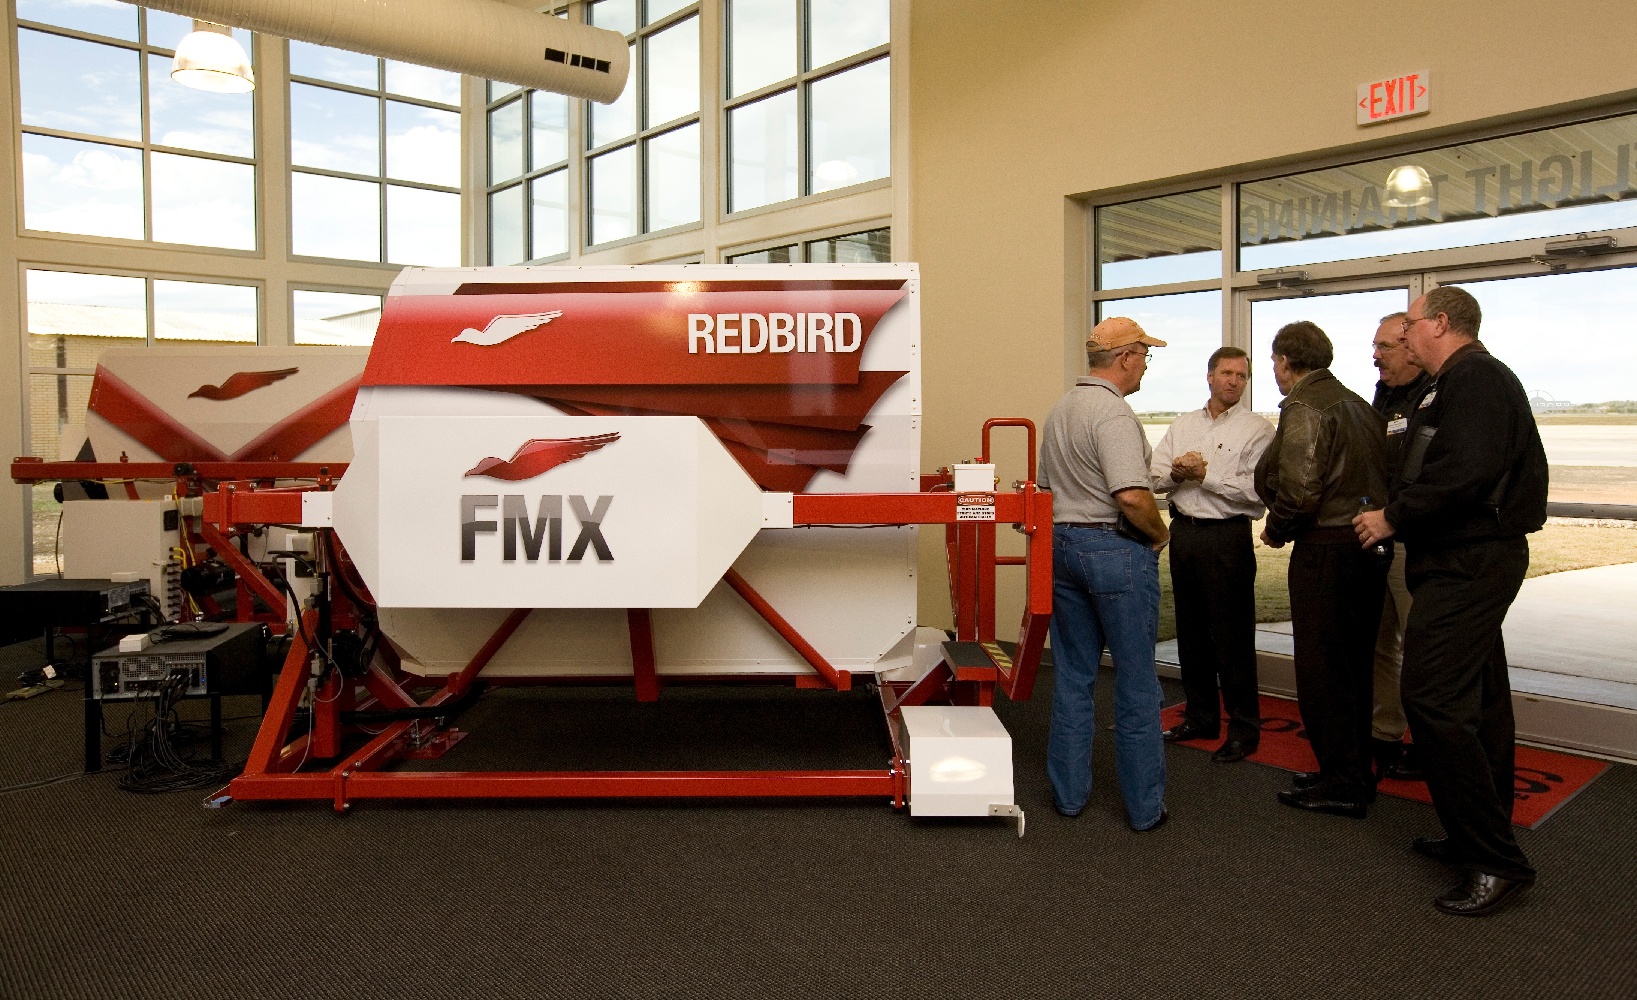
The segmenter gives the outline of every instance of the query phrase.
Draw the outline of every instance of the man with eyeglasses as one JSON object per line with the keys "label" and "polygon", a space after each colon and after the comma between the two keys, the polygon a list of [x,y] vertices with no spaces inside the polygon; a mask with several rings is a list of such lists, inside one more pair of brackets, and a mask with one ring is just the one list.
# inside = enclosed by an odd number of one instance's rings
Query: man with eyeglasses
{"label": "man with eyeglasses", "polygon": [[[1377,779],[1422,780],[1419,747],[1404,744],[1403,739],[1407,727],[1400,692],[1403,635],[1411,601],[1405,578],[1405,554],[1402,546],[1395,546],[1387,578],[1387,594],[1376,639],[1374,659],[1374,710],[1372,720],[1372,739]],[[1409,353],[1400,343],[1406,313],[1398,311],[1382,318],[1373,338],[1373,363],[1380,373],[1372,404],[1386,421],[1388,473],[1396,473],[1402,458],[1408,420],[1432,378],[1410,360]]]}
{"label": "man with eyeglasses", "polygon": [[1261,539],[1274,548],[1294,541],[1288,572],[1298,701],[1303,725],[1320,769],[1294,776],[1293,789],[1276,794],[1281,805],[1362,820],[1376,792],[1370,741],[1373,688],[1372,656],[1385,587],[1386,563],[1358,546],[1351,524],[1362,505],[1379,504],[1388,490],[1384,422],[1371,405],[1340,382],[1329,370],[1334,348],[1325,333],[1313,323],[1304,321],[1283,326],[1272,340],[1272,366],[1276,382],[1285,394],[1274,439],[1256,468],[1256,489],[1268,511]]}
{"label": "man with eyeglasses", "polygon": [[1251,368],[1245,350],[1222,346],[1208,358],[1207,383],[1210,395],[1204,407],[1177,416],[1156,448],[1150,466],[1155,492],[1169,496],[1172,536],[1170,564],[1181,676],[1186,698],[1183,722],[1163,734],[1167,742],[1217,738],[1225,710],[1228,735],[1211,756],[1216,763],[1235,763],[1258,750],[1261,725],[1255,642],[1255,557],[1250,523],[1263,517],[1264,508],[1254,489],[1254,469],[1275,433],[1272,424],[1252,411],[1246,395]]}
{"label": "man with eyeglasses", "polygon": [[1520,381],[1477,340],[1482,312],[1470,292],[1445,285],[1415,300],[1403,322],[1401,340],[1413,361],[1433,377],[1408,421],[1404,459],[1385,510],[1364,512],[1354,521],[1359,542],[1366,547],[1393,536],[1407,546],[1406,578],[1413,598],[1405,634],[1401,688],[1410,731],[1421,751],[1429,789],[1446,837],[1414,839],[1414,850],[1464,871],[1462,880],[1433,902],[1442,912],[1465,916],[1489,915],[1537,876],[1512,834],[1515,732],[1502,625],[1530,563],[1527,535],[1544,525],[1549,471],[1540,436]]}
{"label": "man with eyeglasses", "polygon": [[1096,324],[1087,343],[1089,372],[1055,404],[1042,429],[1038,483],[1053,493],[1053,613],[1050,632],[1055,669],[1047,764],[1056,810],[1065,817],[1079,816],[1089,800],[1092,785],[1091,754],[1095,729],[1094,688],[1105,647],[1113,660],[1116,772],[1130,827],[1139,833],[1155,829],[1169,818],[1164,804],[1165,764],[1160,718],[1161,691],[1154,660],[1159,608],[1158,554],[1170,537],[1149,485],[1150,449],[1142,426],[1125,398],[1140,388],[1151,348],[1166,346],[1127,317],[1113,317]]}

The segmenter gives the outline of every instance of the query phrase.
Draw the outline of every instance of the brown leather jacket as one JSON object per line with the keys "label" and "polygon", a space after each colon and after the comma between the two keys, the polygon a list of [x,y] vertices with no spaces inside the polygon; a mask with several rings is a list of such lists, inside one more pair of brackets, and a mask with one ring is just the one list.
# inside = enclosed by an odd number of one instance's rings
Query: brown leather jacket
{"label": "brown leather jacket", "polygon": [[1388,484],[1384,420],[1370,403],[1343,385],[1327,368],[1305,375],[1284,400],[1275,436],[1257,466],[1254,483],[1258,495],[1268,509],[1266,532],[1274,542],[1299,541],[1358,544],[1350,524],[1367,496],[1374,510],[1386,505]]}

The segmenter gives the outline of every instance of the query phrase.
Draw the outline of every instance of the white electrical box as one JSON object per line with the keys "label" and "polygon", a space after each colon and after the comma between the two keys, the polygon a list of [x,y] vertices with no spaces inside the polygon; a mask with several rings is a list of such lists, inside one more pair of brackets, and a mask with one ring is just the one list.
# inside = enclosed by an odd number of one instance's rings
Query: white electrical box
{"label": "white electrical box", "polygon": [[952,466],[953,476],[953,488],[956,493],[977,492],[992,492],[996,489],[995,464],[956,464]]}
{"label": "white electrical box", "polygon": [[1008,807],[1014,803],[1014,793],[1011,737],[992,708],[979,706],[915,706],[902,708],[910,766],[910,813],[916,816],[987,816],[1004,814],[995,807]]}

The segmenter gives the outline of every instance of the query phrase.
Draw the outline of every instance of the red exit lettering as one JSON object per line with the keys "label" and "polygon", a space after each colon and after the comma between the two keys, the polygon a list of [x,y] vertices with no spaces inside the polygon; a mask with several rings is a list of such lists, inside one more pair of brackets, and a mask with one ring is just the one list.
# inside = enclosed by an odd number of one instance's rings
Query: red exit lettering
{"label": "red exit lettering", "polygon": [[1360,84],[1358,88],[1357,121],[1361,126],[1430,112],[1430,81],[1428,71],[1423,70]]}

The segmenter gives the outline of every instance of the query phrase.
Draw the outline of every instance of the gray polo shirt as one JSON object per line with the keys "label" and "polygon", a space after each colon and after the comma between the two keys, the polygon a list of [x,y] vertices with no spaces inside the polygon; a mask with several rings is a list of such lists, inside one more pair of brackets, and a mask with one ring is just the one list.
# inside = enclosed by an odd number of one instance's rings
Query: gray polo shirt
{"label": "gray polo shirt", "polygon": [[1117,388],[1104,378],[1082,375],[1073,388],[1060,399],[1046,419],[1040,448],[1039,485],[1053,492],[1053,522],[1114,522],[1120,511],[1111,494],[1130,487],[1150,488],[1149,467],[1151,450],[1141,424]]}

